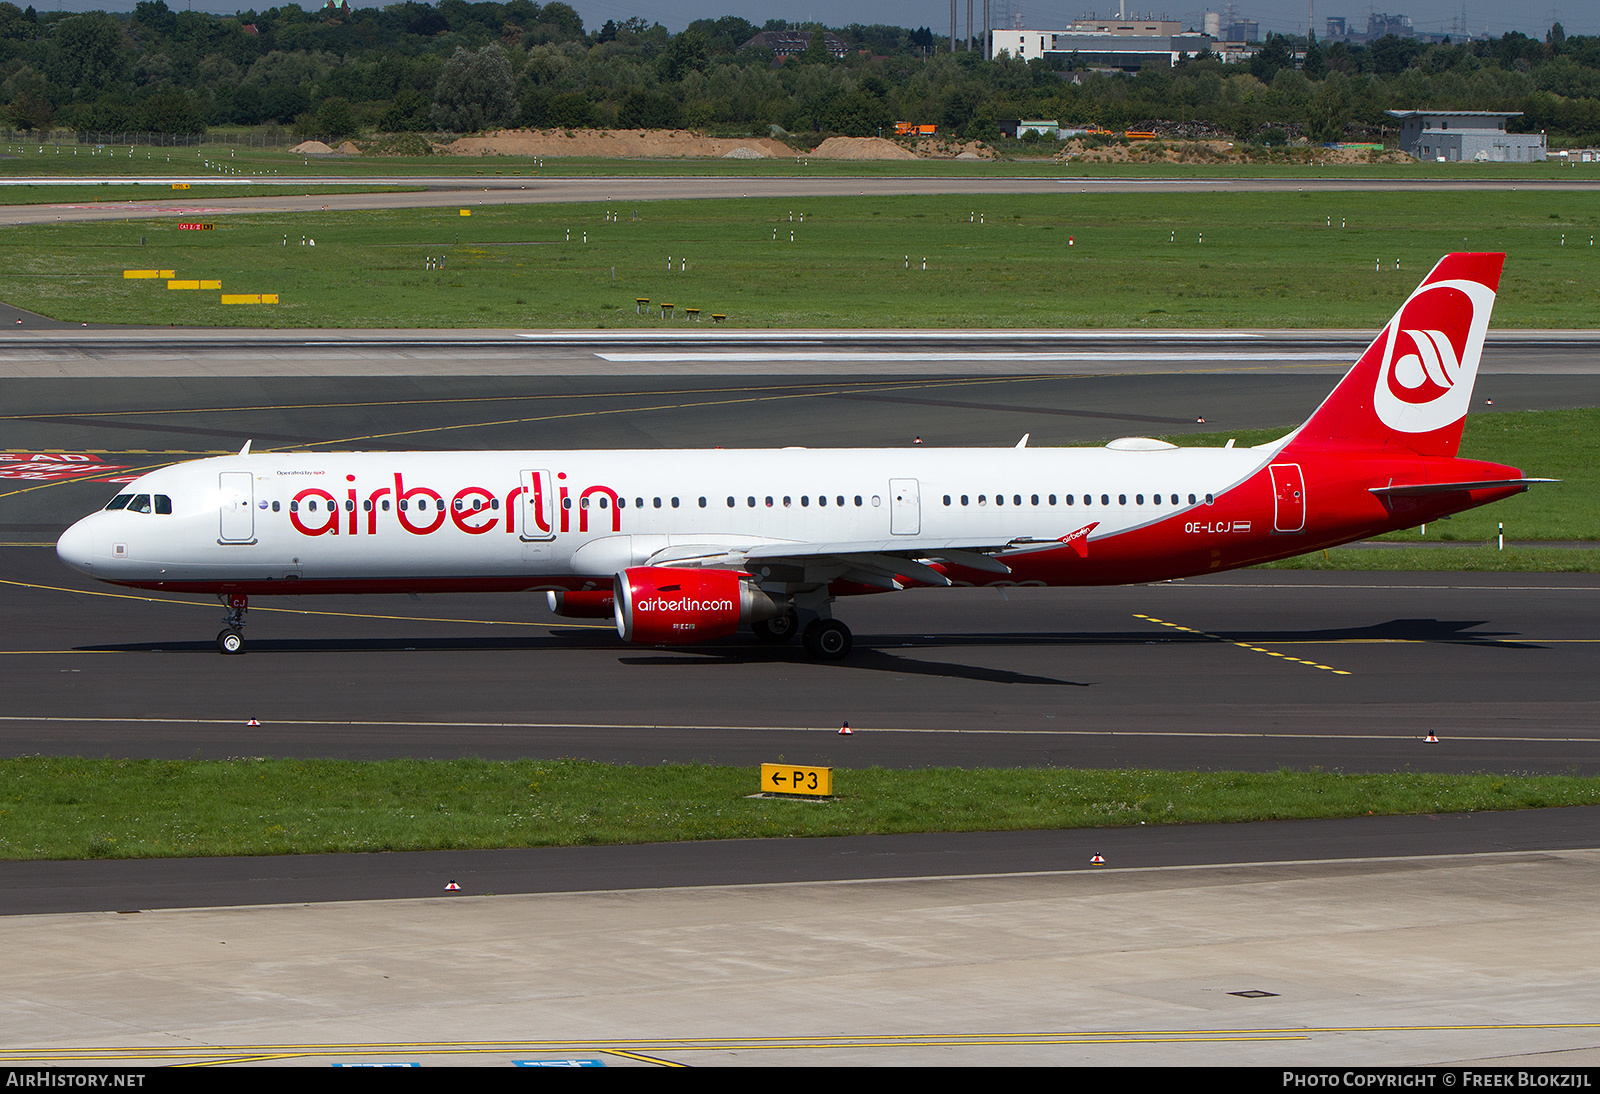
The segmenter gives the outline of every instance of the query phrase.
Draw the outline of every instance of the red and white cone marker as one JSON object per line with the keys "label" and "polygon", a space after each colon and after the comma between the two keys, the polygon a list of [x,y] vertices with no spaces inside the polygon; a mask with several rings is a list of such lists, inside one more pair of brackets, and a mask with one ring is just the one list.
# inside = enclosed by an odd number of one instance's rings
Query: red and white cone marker
{"label": "red and white cone marker", "polygon": [[261,724],[259,720],[254,718],[251,718],[246,725],[251,726],[260,726]]}
{"label": "red and white cone marker", "polygon": [[1439,738],[1431,730],[1425,738],[1425,743],[1439,743]]}
{"label": "red and white cone marker", "polygon": [[1103,865],[1106,861],[1102,855],[1097,853],[1092,856],[1091,861],[1091,865]]}
{"label": "red and white cone marker", "polygon": [[847,720],[842,723],[839,733],[841,735],[853,735],[853,731],[851,729]]}
{"label": "red and white cone marker", "polygon": [[445,891],[459,891],[461,887],[452,879],[445,887]]}

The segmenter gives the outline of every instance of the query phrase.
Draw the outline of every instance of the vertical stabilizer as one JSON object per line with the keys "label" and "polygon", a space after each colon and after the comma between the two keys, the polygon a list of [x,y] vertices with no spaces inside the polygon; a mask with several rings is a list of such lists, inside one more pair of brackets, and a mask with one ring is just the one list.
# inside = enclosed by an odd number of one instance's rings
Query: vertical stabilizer
{"label": "vertical stabilizer", "polygon": [[1427,456],[1455,456],[1459,446],[1504,259],[1499,253],[1453,253],[1444,257],[1413,292],[1331,394],[1293,437],[1292,445],[1329,444],[1382,448],[1403,447]]}

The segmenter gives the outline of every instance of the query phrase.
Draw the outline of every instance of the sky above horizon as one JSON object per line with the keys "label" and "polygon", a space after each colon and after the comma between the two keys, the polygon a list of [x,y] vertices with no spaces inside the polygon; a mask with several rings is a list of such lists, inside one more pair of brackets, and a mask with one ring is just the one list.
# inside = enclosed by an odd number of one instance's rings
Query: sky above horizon
{"label": "sky above horizon", "polygon": [[[709,6],[702,0],[566,0],[580,13],[587,29],[637,16],[679,32],[693,19],[735,14],[759,25],[774,17],[795,22],[816,21],[832,26],[878,23],[911,27],[928,26],[940,35],[949,35],[950,5],[942,0],[913,4],[898,0],[727,0]],[[1392,13],[1409,15],[1419,31],[1450,33],[1463,29],[1496,37],[1513,30],[1542,40],[1553,21],[1561,23],[1567,34],[1600,35],[1600,2],[1589,0],[1533,5],[1526,9],[1498,0],[1387,0],[1381,5]],[[1207,10],[1226,11],[1231,5],[1240,19],[1256,20],[1262,32],[1305,33],[1309,8],[1313,9],[1316,33],[1321,37],[1327,16],[1343,17],[1353,26],[1364,27],[1368,13],[1378,9],[1370,0],[1235,0],[1233,4],[1174,0],[1169,8],[1128,0],[1126,13],[1171,18],[1200,30]],[[995,26],[1011,26],[1019,13],[1023,28],[1055,30],[1073,17],[1116,14],[1116,3],[1078,4],[1065,0],[990,0]],[[32,0],[37,11],[132,11],[133,0],[107,3],[103,0]],[[259,1],[244,9],[234,0],[166,0],[171,8],[232,14],[240,10],[265,10],[277,4]],[[958,35],[965,32],[967,8],[964,0],[958,0]],[[974,26],[981,24],[981,0],[973,0]],[[299,0],[305,9],[320,7],[323,0]],[[359,0],[351,0],[357,7],[380,6]]]}

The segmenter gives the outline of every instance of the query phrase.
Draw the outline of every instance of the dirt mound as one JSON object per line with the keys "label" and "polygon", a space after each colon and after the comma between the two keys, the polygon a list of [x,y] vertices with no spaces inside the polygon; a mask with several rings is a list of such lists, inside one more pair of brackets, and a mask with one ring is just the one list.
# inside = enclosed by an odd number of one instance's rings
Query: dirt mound
{"label": "dirt mound", "polygon": [[979,141],[968,141],[964,142],[940,137],[919,140],[915,146],[916,155],[920,158],[927,158],[998,159],[998,154],[993,149]]}
{"label": "dirt mound", "polygon": [[759,159],[770,158],[767,154],[758,150],[740,146],[724,154],[722,158],[727,159]]}
{"label": "dirt mound", "polygon": [[906,160],[919,158],[915,153],[888,139],[872,137],[848,137],[838,136],[826,139],[811,152],[810,156],[823,159],[850,160]]}
{"label": "dirt mound", "polygon": [[638,158],[721,157],[740,148],[770,156],[794,156],[794,150],[781,142],[767,138],[711,138],[686,130],[497,130],[481,136],[461,138],[450,144],[438,146],[439,151],[447,154],[470,156],[520,156]]}
{"label": "dirt mound", "polygon": [[1360,149],[1327,149],[1305,142],[1286,147],[1278,146],[1268,149],[1225,140],[1161,141],[1134,141],[1127,144],[1116,143],[1096,145],[1079,140],[1066,142],[1056,159],[1089,163],[1185,163],[1234,164],[1238,163],[1339,164],[1409,162],[1409,157],[1395,150],[1375,151]]}
{"label": "dirt mound", "polygon": [[315,140],[309,140],[297,145],[290,149],[291,153],[306,155],[333,155],[333,149],[323,142]]}
{"label": "dirt mound", "polygon": [[338,145],[337,152],[341,154],[360,154],[361,150],[353,141],[347,140]]}

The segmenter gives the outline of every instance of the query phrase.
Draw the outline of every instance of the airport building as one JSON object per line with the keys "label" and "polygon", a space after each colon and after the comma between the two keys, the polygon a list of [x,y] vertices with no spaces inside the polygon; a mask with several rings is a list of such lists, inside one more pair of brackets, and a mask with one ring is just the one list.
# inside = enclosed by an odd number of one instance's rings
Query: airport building
{"label": "airport building", "polygon": [[1419,160],[1441,162],[1535,162],[1547,159],[1545,134],[1513,134],[1506,131],[1507,119],[1520,116],[1520,112],[1466,111],[1437,112],[1410,110],[1386,110],[1400,124],[1399,149]]}

